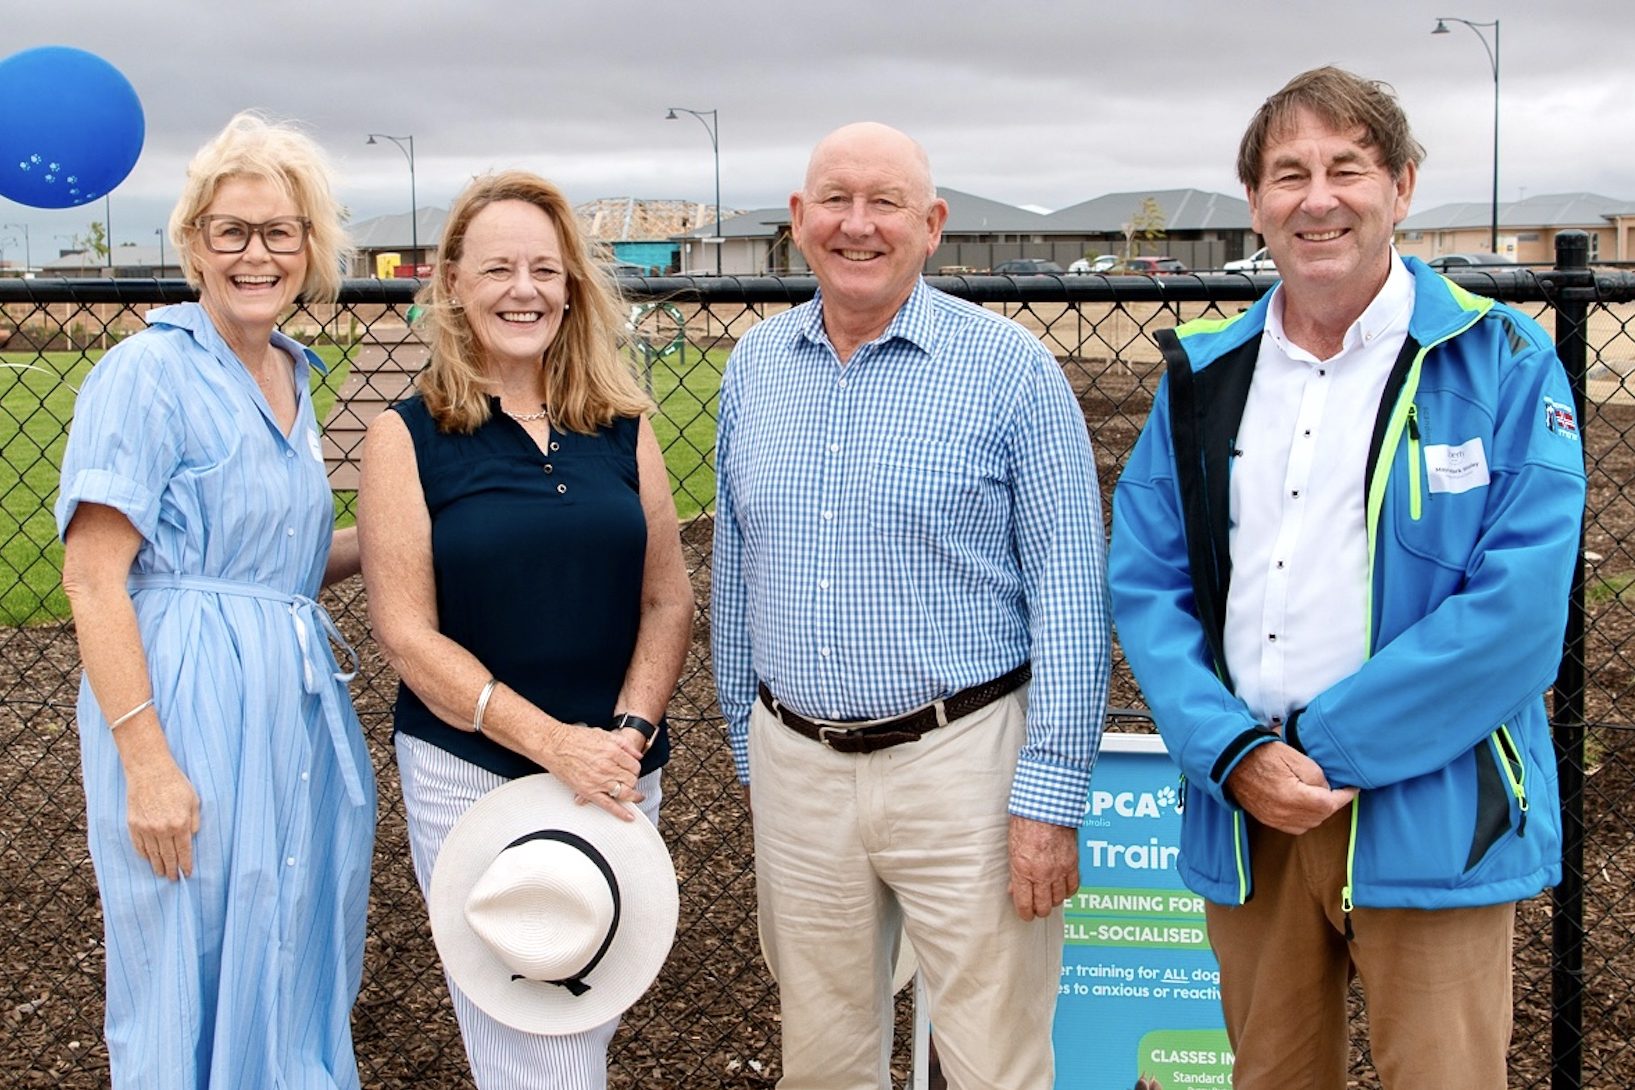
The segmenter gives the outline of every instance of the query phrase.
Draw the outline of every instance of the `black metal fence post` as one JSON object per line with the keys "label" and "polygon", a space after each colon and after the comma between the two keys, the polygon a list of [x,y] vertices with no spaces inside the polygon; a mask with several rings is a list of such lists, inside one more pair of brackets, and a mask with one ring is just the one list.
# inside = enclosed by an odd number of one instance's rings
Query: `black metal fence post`
{"label": "black metal fence post", "polygon": [[[1563,656],[1554,688],[1552,724],[1561,794],[1563,870],[1562,882],[1552,892],[1552,1090],[1580,1090],[1583,1084],[1584,798],[1586,647],[1585,544],[1581,528],[1578,563],[1572,585]],[[1594,278],[1588,269],[1588,235],[1581,231],[1563,231],[1556,236],[1556,267],[1553,273],[1556,346],[1569,378],[1581,434],[1589,426],[1585,415],[1588,311]]]}

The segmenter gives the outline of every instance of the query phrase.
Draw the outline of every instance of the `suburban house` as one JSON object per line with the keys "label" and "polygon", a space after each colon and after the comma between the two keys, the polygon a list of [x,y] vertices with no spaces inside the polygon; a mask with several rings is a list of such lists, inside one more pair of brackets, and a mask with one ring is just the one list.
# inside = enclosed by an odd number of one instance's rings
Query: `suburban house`
{"label": "suburban house", "polygon": [[[714,256],[694,254],[691,261],[679,239],[696,226],[700,238],[714,237],[715,205],[668,199],[645,199],[621,197],[595,200],[578,205],[574,210],[588,236],[613,261],[639,267],[644,273],[658,275],[686,269],[701,273],[714,271]],[[721,214],[725,222],[739,213],[723,207]],[[701,243],[699,250],[711,249]]]}
{"label": "suburban house", "polygon": [[[1588,232],[1590,262],[1635,261],[1635,202],[1582,192],[1540,195],[1498,205],[1498,252],[1522,264],[1553,264],[1556,233],[1570,229]],[[1492,230],[1492,206],[1490,202],[1462,202],[1447,204],[1409,215],[1396,228],[1395,241],[1400,252],[1427,259],[1449,253],[1489,252]]]}
{"label": "suburban house", "polygon": [[140,245],[115,245],[106,258],[90,250],[65,252],[40,264],[38,272],[41,277],[93,278],[179,278],[183,276],[174,247]]}
{"label": "suburban house", "polygon": [[[1085,255],[1124,252],[1128,225],[1139,222],[1145,210],[1155,222],[1152,232],[1162,237],[1133,239],[1132,252],[1177,256],[1191,268],[1218,268],[1224,261],[1249,254],[1260,244],[1250,225],[1246,200],[1192,189],[1112,194],[1046,214],[942,186],[937,192],[950,206],[941,244],[924,265],[928,274],[984,272],[1009,259],[1034,258],[1055,261],[1064,268]],[[775,275],[806,272],[807,267],[790,239],[790,217],[786,206],[751,211],[723,222],[722,272],[733,275]],[[699,242],[713,231],[713,223],[680,237],[682,273],[714,272],[713,255]]]}
{"label": "suburban house", "polygon": [[[1128,243],[1132,254],[1163,254],[1177,258],[1193,270],[1218,269],[1227,261],[1249,256],[1262,244],[1252,228],[1248,201],[1239,197],[1189,188],[1151,191],[1133,191],[1109,194],[1063,208],[1044,217],[1050,232],[1058,238],[1075,240],[1085,252],[1123,254]],[[1143,238],[1155,218],[1162,238]]]}
{"label": "suburban house", "polygon": [[413,223],[409,215],[401,213],[380,216],[350,224],[348,229],[358,251],[348,275],[365,278],[423,275],[428,274],[448,213],[447,208],[423,207],[416,210]]}
{"label": "suburban house", "polygon": [[[753,276],[804,273],[807,267],[791,243],[787,205],[739,212],[723,220],[720,226],[720,270],[723,275]],[[713,275],[716,271],[716,244],[705,240],[715,237],[713,219],[672,239],[679,256],[676,268],[680,275]]]}

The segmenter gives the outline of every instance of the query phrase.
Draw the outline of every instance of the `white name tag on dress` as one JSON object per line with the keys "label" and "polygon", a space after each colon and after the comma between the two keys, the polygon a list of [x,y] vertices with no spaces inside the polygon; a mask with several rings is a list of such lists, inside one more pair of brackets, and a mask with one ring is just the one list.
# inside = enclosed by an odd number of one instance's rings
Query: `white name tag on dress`
{"label": "white name tag on dress", "polygon": [[317,430],[307,432],[307,442],[309,452],[313,459],[319,462],[324,462],[323,453],[321,444]]}
{"label": "white name tag on dress", "polygon": [[1424,446],[1424,453],[1430,493],[1458,494],[1490,484],[1490,476],[1482,442],[1479,436],[1457,446],[1442,444]]}

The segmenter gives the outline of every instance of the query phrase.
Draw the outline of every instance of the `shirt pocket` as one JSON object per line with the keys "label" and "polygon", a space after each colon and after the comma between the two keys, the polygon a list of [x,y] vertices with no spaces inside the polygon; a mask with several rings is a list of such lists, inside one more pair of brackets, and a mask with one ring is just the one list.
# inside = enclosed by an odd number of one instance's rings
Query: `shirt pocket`
{"label": "shirt pocket", "polygon": [[885,538],[939,544],[981,538],[1004,530],[1003,485],[996,470],[982,465],[979,460],[955,445],[939,443],[917,443],[897,446],[881,452],[869,468],[866,506],[869,529]]}

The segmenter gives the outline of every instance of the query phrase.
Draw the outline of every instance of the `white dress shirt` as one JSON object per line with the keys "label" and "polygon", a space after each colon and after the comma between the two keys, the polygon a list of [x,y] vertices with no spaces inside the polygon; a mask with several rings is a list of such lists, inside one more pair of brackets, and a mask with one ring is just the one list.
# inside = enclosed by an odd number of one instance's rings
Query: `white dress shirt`
{"label": "white dress shirt", "polygon": [[1369,593],[1365,509],[1367,460],[1376,414],[1389,375],[1406,339],[1414,291],[1411,275],[1393,249],[1390,274],[1380,292],[1347,331],[1340,352],[1324,361],[1287,339],[1283,324],[1283,288],[1272,300],[1232,458],[1229,542],[1232,570],[1225,620],[1225,654],[1236,692],[1256,715],[1274,728],[1334,682],[1355,672],[1365,660]]}

